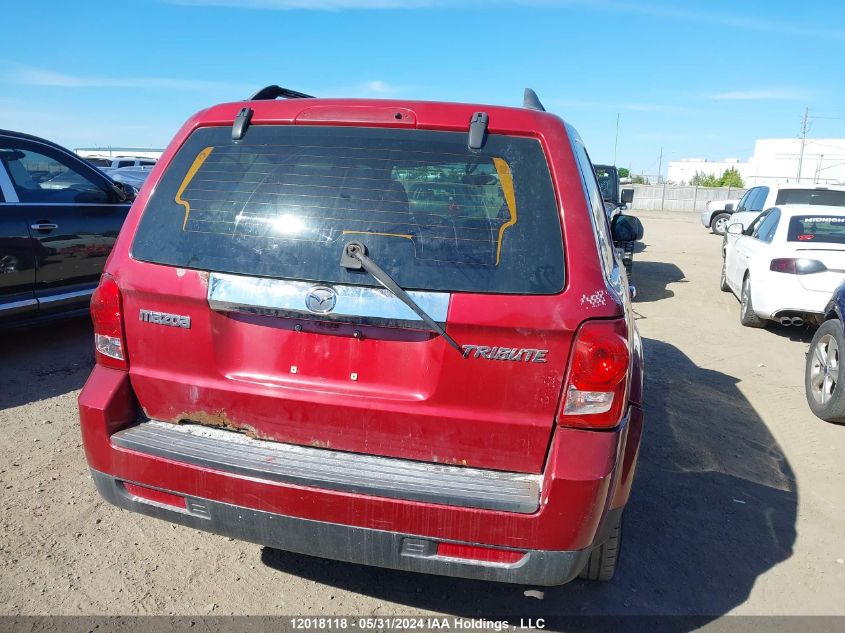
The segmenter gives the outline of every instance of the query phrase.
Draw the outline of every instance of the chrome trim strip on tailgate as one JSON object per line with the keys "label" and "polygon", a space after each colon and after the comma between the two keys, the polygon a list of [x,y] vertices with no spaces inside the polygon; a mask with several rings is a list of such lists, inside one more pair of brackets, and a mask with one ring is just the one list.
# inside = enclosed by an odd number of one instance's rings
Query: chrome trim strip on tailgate
{"label": "chrome trim strip on tailgate", "polygon": [[456,506],[530,514],[538,510],[542,475],[504,472],[405,460],[307,447],[257,439],[235,432],[192,424],[173,424],[152,420],[117,432],[110,438],[113,444],[122,448],[221,471],[278,482],[375,496]]}
{"label": "chrome trim strip on tailgate", "polygon": [[[295,280],[259,278],[221,273],[210,273],[208,288],[208,302],[211,309],[220,312],[240,312],[263,315],[358,324],[382,325],[392,327],[409,327],[415,329],[430,330],[417,314],[386,289],[376,287],[320,284]],[[450,293],[415,291],[408,291],[409,296],[435,321],[442,324],[446,322]],[[330,312],[320,313],[309,310],[306,304],[306,295],[316,287],[326,288],[334,291],[336,298],[334,305]]]}

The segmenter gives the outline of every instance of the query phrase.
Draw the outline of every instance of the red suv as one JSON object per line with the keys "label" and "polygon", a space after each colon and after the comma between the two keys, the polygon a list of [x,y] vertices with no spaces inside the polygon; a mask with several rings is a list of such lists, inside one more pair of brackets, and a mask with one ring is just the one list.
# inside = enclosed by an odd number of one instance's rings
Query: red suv
{"label": "red suv", "polygon": [[427,573],[540,585],[561,584],[577,576],[608,580],[616,564],[623,508],[628,500],[642,431],[642,351],[632,314],[626,277],[614,253],[612,233],[589,157],[575,130],[544,110],[530,90],[523,108],[428,102],[320,99],[271,85],[244,102],[217,105],[195,115],[179,131],[135,200],[92,301],[97,363],[78,400],[87,459],[100,494],[115,505],[169,521],[281,549],[334,559]]}

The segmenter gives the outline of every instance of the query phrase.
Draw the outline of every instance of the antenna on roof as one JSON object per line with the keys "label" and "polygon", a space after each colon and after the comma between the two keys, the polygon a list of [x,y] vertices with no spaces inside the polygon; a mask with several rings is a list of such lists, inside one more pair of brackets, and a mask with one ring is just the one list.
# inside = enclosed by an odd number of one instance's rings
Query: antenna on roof
{"label": "antenna on roof", "polygon": [[523,107],[539,111],[546,111],[539,99],[535,91],[530,88],[525,88],[524,95]]}
{"label": "antenna on roof", "polygon": [[313,96],[304,93],[289,89],[276,85],[269,85],[259,90],[247,99],[250,100],[274,100],[280,97],[287,99],[314,98]]}

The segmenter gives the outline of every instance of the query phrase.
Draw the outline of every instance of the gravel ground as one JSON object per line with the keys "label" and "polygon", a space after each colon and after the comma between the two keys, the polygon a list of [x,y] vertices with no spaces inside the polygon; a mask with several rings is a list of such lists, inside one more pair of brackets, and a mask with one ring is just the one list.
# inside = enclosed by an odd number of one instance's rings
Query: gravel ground
{"label": "gravel ground", "polygon": [[78,428],[75,401],[92,364],[90,325],[83,319],[0,336],[0,526],[0,615],[202,614],[307,614],[382,615],[431,613],[488,618],[504,614],[539,617],[557,614],[667,614],[717,617],[727,614],[845,614],[845,428],[814,419],[803,398],[803,363],[811,332],[778,328],[758,331],[740,327],[736,298],[719,291],[719,240],[699,225],[697,215],[642,213],[647,240],[635,263],[636,305],[647,356],[646,430],[634,493],[626,516],[624,550],[616,579],[605,585],[578,582],[526,596],[525,588],[386,571],[269,550],[118,510],[101,501],[87,473]]}

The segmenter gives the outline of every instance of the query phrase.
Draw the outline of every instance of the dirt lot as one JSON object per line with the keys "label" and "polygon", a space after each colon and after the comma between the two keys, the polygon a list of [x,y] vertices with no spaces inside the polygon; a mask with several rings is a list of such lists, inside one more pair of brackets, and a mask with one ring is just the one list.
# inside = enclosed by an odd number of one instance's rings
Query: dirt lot
{"label": "dirt lot", "polygon": [[522,588],[379,570],[283,553],[195,531],[115,509],[100,500],[88,476],[77,426],[75,400],[92,364],[90,325],[80,320],[0,337],[0,526],[0,614],[408,614],[426,612],[489,618],[502,614],[540,617],[555,614],[845,614],[845,427],[823,423],[811,415],[803,398],[803,364],[810,333],[780,328],[756,332],[739,326],[737,300],[719,291],[719,240],[699,226],[697,215],[643,214],[647,244],[635,263],[636,307],[647,356],[646,431],[634,493],[627,515],[621,567],[612,583],[601,585],[578,582],[545,591],[543,599],[525,596]]}

